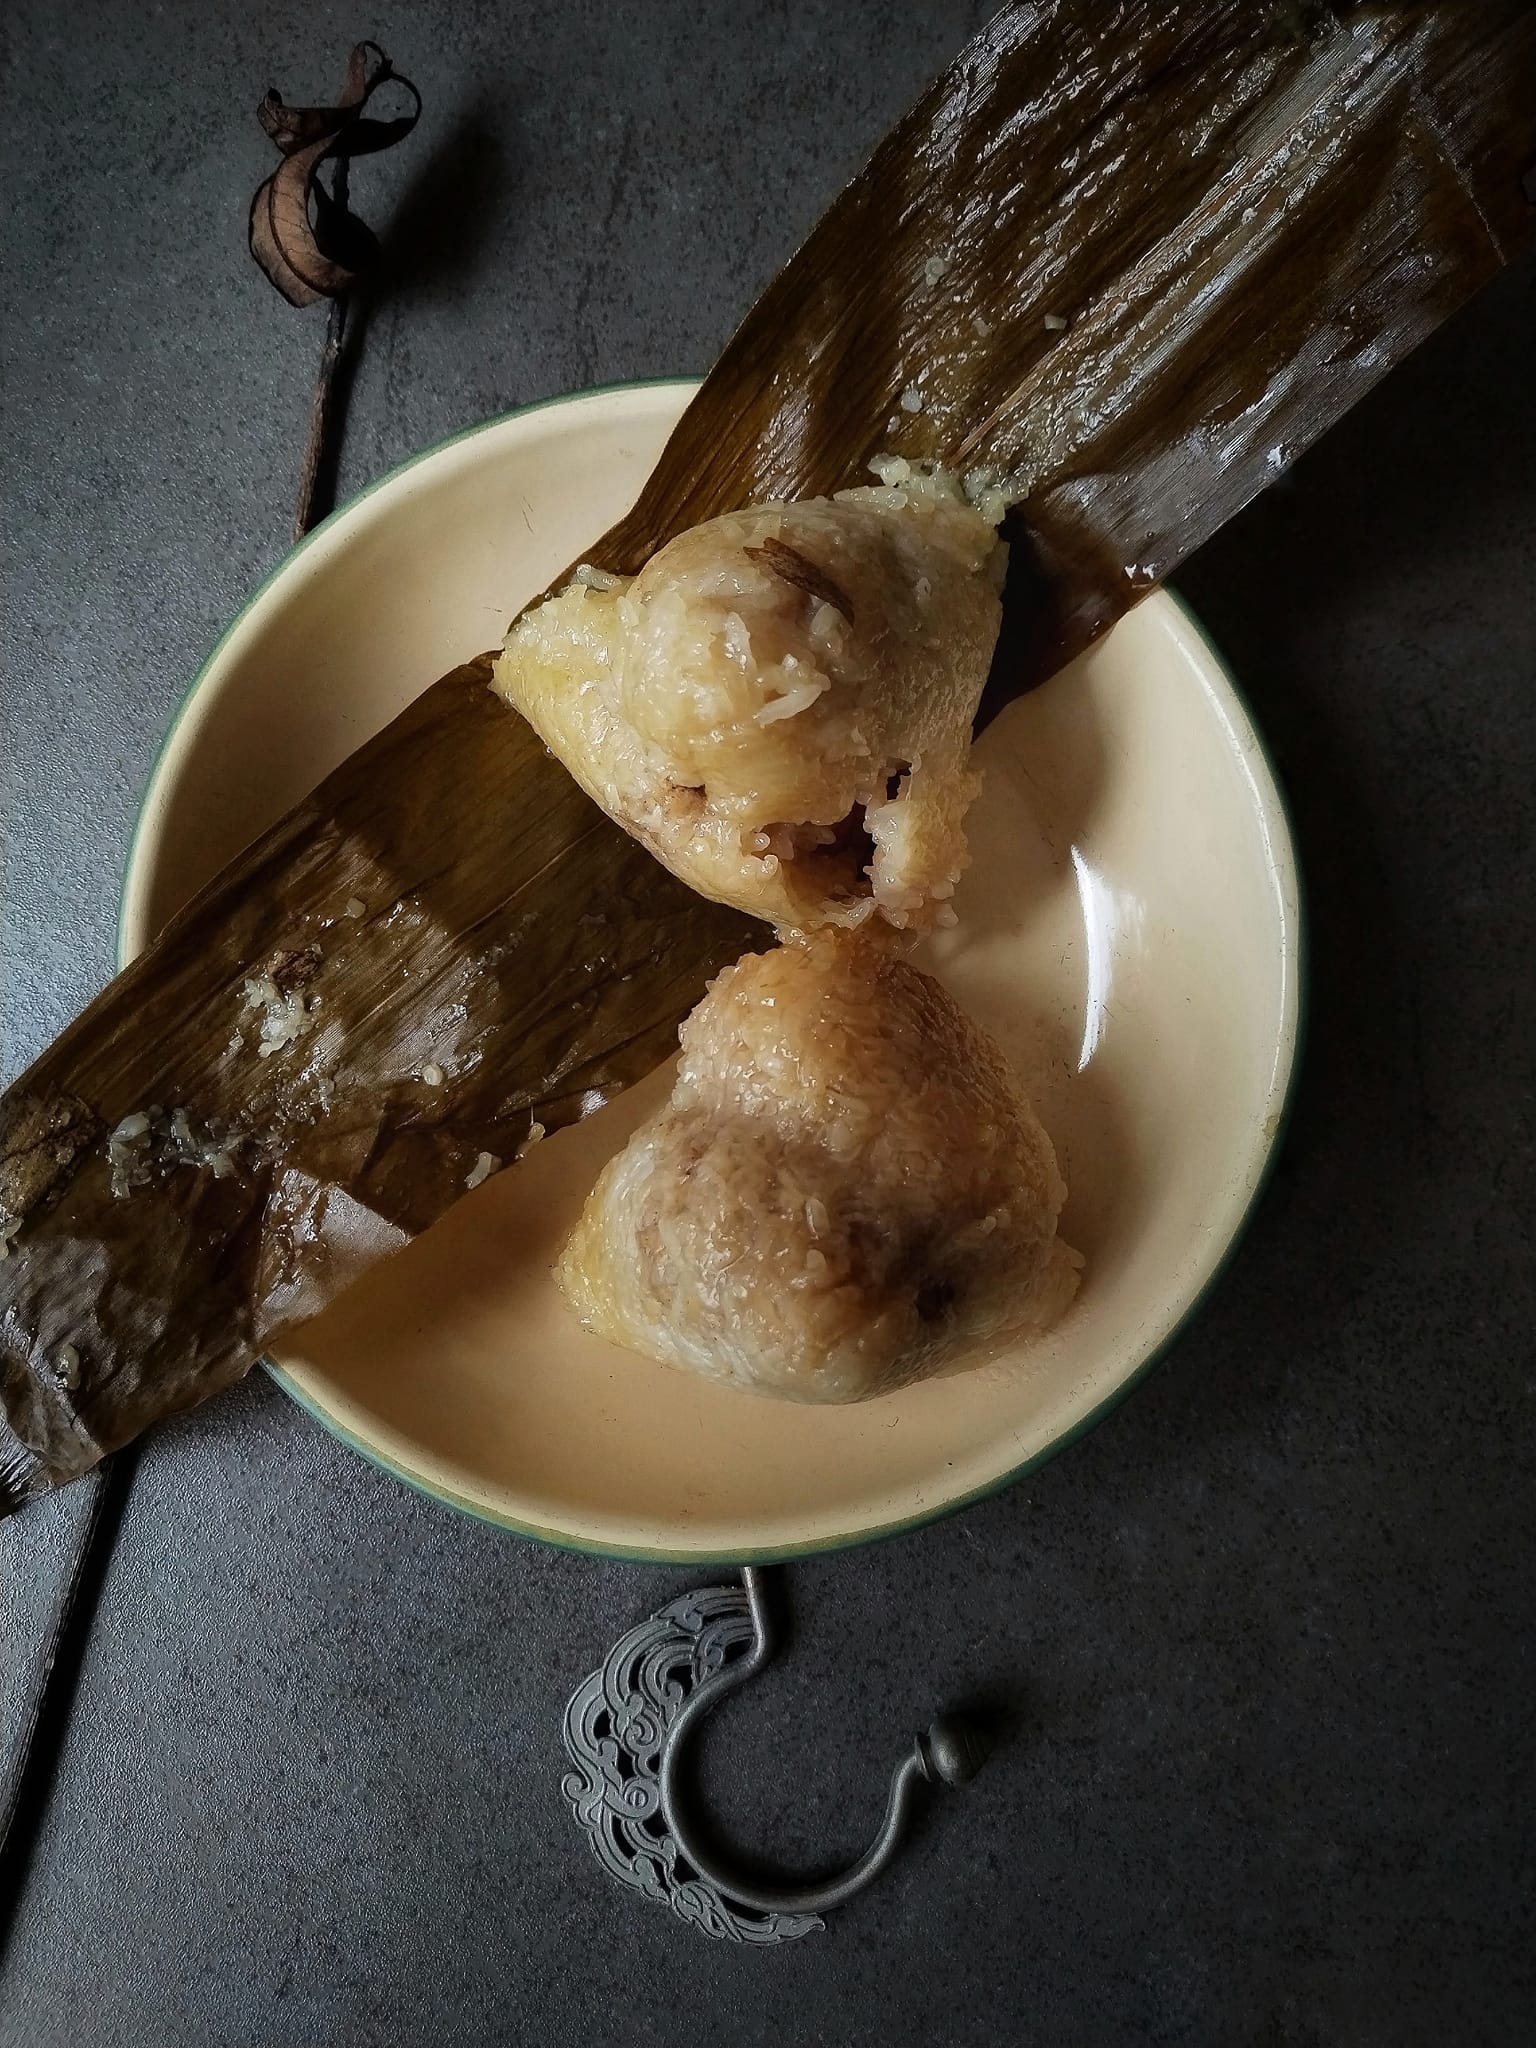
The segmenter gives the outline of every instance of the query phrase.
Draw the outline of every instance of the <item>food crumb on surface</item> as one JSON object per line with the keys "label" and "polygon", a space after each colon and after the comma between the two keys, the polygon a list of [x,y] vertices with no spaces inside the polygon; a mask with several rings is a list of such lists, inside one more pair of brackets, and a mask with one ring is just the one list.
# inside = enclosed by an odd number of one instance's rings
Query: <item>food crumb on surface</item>
{"label": "food crumb on surface", "polygon": [[972,327],[978,338],[986,339],[994,332],[993,324],[985,316],[978,312],[972,315]]}
{"label": "food crumb on surface", "polygon": [[498,1156],[486,1151],[480,1151],[474,1165],[465,1178],[464,1185],[466,1189],[472,1190],[480,1185],[493,1174],[499,1171],[502,1163]]}
{"label": "food crumb on surface", "polygon": [[1065,331],[1069,324],[1066,317],[1054,313],[1048,313],[1043,316],[1043,325],[1047,331],[1056,332]]}
{"label": "food crumb on surface", "polygon": [[535,1121],[530,1124],[528,1132],[518,1147],[515,1158],[520,1159],[546,1136],[546,1128],[543,1123]]}
{"label": "food crumb on surface", "polygon": [[948,267],[948,260],[940,254],[928,258],[923,269],[926,283],[931,286],[935,284],[942,278]]}
{"label": "food crumb on surface", "polygon": [[962,488],[967,499],[984,518],[994,525],[1000,521],[1008,508],[1010,501],[998,472],[990,466],[981,466],[964,473]]}
{"label": "food crumb on surface", "polygon": [[135,1111],[123,1117],[110,1133],[107,1142],[107,1153],[111,1175],[110,1187],[114,1199],[125,1199],[148,1175],[148,1141],[152,1120],[148,1111]]}
{"label": "food crumb on surface", "polygon": [[916,414],[922,410],[924,401],[922,391],[917,386],[908,386],[900,395],[898,402],[901,409],[910,414]]}
{"label": "food crumb on surface", "polygon": [[306,1027],[306,1004],[303,995],[296,990],[284,992],[270,973],[247,978],[243,983],[242,1009],[261,1011],[258,1057],[267,1058],[298,1038]]}
{"label": "food crumb on surface", "polygon": [[232,1176],[236,1171],[233,1153],[243,1141],[228,1133],[222,1141],[216,1139],[211,1125],[203,1138],[196,1135],[185,1109],[176,1109],[171,1116],[168,1142],[169,1164],[209,1168],[218,1181]]}
{"label": "food crumb on surface", "polygon": [[619,587],[621,579],[609,572],[603,570],[590,563],[584,562],[578,565],[573,573],[573,582],[584,587],[602,592],[612,591]]}
{"label": "food crumb on surface", "polygon": [[218,1181],[237,1174],[234,1155],[244,1140],[231,1130],[217,1136],[212,1126],[200,1137],[183,1107],[168,1111],[154,1104],[147,1109],[128,1114],[109,1132],[106,1151],[111,1174],[111,1192],[115,1199],[126,1199],[138,1189],[167,1176],[178,1167],[209,1168]]}
{"label": "food crumb on surface", "polygon": [[355,895],[348,898],[344,910],[344,915],[350,920],[359,920],[366,915],[366,903],[359,897]]}
{"label": "food crumb on surface", "polygon": [[444,1068],[434,1062],[426,1062],[420,1070],[420,1079],[426,1085],[433,1088],[443,1086],[445,1078]]}
{"label": "food crumb on surface", "polygon": [[72,1389],[78,1386],[81,1360],[78,1348],[73,1343],[64,1343],[55,1354],[54,1367],[58,1379],[65,1388]]}

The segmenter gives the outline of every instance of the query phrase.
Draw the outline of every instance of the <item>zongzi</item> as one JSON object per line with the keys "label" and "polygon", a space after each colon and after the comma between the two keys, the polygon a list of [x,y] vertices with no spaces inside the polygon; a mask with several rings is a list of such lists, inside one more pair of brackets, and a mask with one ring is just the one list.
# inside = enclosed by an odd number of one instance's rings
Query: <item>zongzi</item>
{"label": "zongzi", "polygon": [[564,589],[517,621],[497,666],[497,685],[605,811],[699,892],[788,929],[858,925],[873,914],[897,929],[942,924],[966,855],[962,821],[977,784],[967,762],[971,728],[998,633],[1005,550],[988,518],[948,479],[894,458],[877,465],[884,481],[808,502],[767,504],[717,517],[672,539],[630,580],[582,564]]}
{"label": "zongzi", "polygon": [[1051,1143],[1000,1050],[933,977],[912,966],[879,931],[822,931],[728,967],[682,1028],[683,1051],[671,1100],[604,1169],[557,1269],[566,1296],[595,1333],[645,1355],[756,1391],[808,1402],[852,1402],[926,1376],[991,1337],[1045,1328],[1074,1296],[1081,1261],[1056,1235],[1065,1188]]}

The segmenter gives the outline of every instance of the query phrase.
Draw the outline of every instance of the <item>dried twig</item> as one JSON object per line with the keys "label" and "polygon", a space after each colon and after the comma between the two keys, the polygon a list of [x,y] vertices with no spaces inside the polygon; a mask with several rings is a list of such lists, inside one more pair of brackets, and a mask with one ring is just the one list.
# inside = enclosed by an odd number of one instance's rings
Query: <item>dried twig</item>
{"label": "dried twig", "polygon": [[[365,41],[352,48],[339,101],[331,107],[289,107],[275,89],[268,89],[257,116],[284,159],[253,196],[249,224],[249,250],[270,281],[290,304],[302,307],[329,298],[331,305],[313,396],[293,531],[296,541],[316,522],[318,481],[325,469],[334,414],[332,399],[347,336],[353,292],[379,260],[378,240],[349,207],[348,176],[351,157],[390,147],[412,132],[421,111],[421,95],[378,45]],[[391,83],[410,96],[410,111],[388,119],[369,118],[366,110],[376,94]],[[327,162],[333,165],[329,189],[320,174]]]}

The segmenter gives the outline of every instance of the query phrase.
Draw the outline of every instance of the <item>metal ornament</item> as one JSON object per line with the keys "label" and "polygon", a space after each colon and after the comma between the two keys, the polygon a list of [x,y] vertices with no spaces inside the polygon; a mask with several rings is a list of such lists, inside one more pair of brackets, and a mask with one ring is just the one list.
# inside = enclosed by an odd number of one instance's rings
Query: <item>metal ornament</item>
{"label": "metal ornament", "polygon": [[991,1746],[980,1730],[956,1717],[938,1717],[893,1771],[884,1819],[871,1846],[847,1870],[821,1881],[768,1883],[734,1869],[696,1833],[681,1794],[681,1769],[687,1741],[719,1700],[765,1668],[778,1645],[762,1567],[746,1567],[741,1587],[717,1587],[679,1598],[623,1638],[571,1698],[565,1717],[565,1748],[576,1768],[562,1787],[601,1864],[623,1884],[671,1907],[680,1917],[712,1937],[769,1946],[823,1927],[820,1912],[849,1900],[887,1868],[900,1847],[922,1783],[961,1785],[976,1774]]}
{"label": "metal ornament", "polygon": [[626,1634],[574,1694],[566,1710],[563,1741],[574,1768],[561,1787],[603,1868],[625,1886],[671,1908],[679,1917],[715,1939],[771,1946],[824,1927],[816,1916],[736,1908],[683,1861],[662,1815],[658,1770],[665,1739],[688,1695],[752,1642],[754,1632],[744,1587],[723,1585],[681,1597]]}

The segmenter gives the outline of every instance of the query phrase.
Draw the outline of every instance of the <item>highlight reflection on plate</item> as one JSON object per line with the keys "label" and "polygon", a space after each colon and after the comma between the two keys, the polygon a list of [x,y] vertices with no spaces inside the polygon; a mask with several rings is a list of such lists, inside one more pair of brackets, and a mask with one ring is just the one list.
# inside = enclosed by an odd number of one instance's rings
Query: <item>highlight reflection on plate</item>
{"label": "highlight reflection on plate", "polygon": [[[738,1393],[632,1357],[584,1334],[558,1298],[548,1268],[601,1164],[667,1090],[662,1072],[494,1178],[280,1349],[280,1381],[350,1442],[446,1500],[534,1534],[623,1554],[696,1560],[820,1550],[913,1524],[1006,1481],[1082,1429],[1156,1355],[1218,1270],[1257,1191],[1283,1110],[1297,1034],[1299,929],[1294,855],[1280,802],[1257,739],[1218,661],[1174,599],[1154,594],[1075,666],[1001,715],[978,745],[987,779],[969,826],[973,863],[956,897],[959,926],[930,944],[925,959],[1003,1043],[1030,1085],[1072,1187],[1062,1232],[1088,1259],[1080,1298],[1056,1332],[987,1363],[850,1409],[798,1408]],[[583,395],[476,429],[399,471],[320,529],[257,596],[202,672],[155,771],[123,899],[122,951],[128,958],[205,878],[440,673],[495,641],[509,616],[629,504],[693,387],[676,382]]]}

